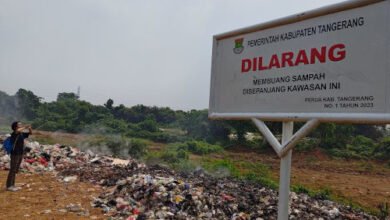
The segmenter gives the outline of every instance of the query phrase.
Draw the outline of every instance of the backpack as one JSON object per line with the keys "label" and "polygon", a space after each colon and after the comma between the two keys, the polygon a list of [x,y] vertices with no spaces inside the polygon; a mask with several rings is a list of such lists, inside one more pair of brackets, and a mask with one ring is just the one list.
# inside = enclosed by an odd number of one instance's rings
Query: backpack
{"label": "backpack", "polygon": [[19,135],[18,135],[15,140],[14,144],[11,144],[11,136],[6,139],[3,144],[3,146],[7,152],[7,154],[10,154],[11,152],[14,148],[18,138],[19,138]]}

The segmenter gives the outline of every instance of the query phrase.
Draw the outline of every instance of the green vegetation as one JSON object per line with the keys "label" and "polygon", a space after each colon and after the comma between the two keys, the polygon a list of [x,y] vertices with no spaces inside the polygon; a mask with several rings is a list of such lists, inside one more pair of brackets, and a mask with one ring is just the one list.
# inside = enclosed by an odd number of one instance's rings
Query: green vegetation
{"label": "green vegetation", "polygon": [[[208,119],[208,109],[187,111],[173,110],[167,107],[162,107],[138,105],[126,108],[123,104],[115,105],[114,100],[110,99],[103,105],[93,105],[87,101],[83,101],[74,93],[59,93],[56,101],[44,102],[32,92],[24,89],[19,89],[15,95],[9,95],[4,92],[0,91],[0,133],[10,133],[10,122],[17,120],[32,124],[34,129],[50,131],[59,131],[88,134],[92,137],[78,145],[78,147],[101,151],[114,156],[139,158],[150,164],[159,164],[164,163],[182,172],[189,172],[201,167],[207,172],[216,176],[231,176],[274,188],[279,187],[270,177],[270,167],[260,162],[240,161],[227,158],[223,145],[227,149],[243,146],[257,152],[267,153],[272,152],[272,148],[261,137],[251,121],[216,121]],[[362,159],[361,166],[362,171],[370,171],[376,169],[374,164],[363,160],[378,160],[385,161],[390,170],[390,136],[384,126],[378,125],[365,125],[322,123],[306,138],[300,141],[293,151],[300,153],[309,152],[316,148],[320,148],[329,155],[341,159]],[[332,195],[329,189],[314,191],[299,185],[290,187],[293,191],[335,200],[356,208],[361,208],[349,200]],[[267,126],[279,138],[281,133],[281,123],[275,122],[267,122]],[[148,152],[147,147],[152,141],[165,144],[158,151]],[[44,144],[55,144],[56,140],[48,138],[32,137],[32,139]],[[305,162],[310,163],[315,163],[316,159],[312,157],[306,157]],[[304,123],[295,123],[295,130],[299,129]],[[60,143],[74,145],[74,141]],[[248,137],[249,132],[253,134]]]}
{"label": "green vegetation", "polygon": [[[236,178],[249,180],[256,183],[276,189],[278,186],[271,178],[269,171],[270,171],[270,167],[260,162],[236,161],[228,158],[222,159],[214,159],[215,154],[224,156],[225,152],[221,146],[217,145],[213,145],[200,141],[191,140],[183,143],[175,143],[165,146],[164,150],[160,152],[149,152],[144,158],[147,164],[164,163],[182,172],[189,172],[194,170],[198,167],[200,167],[210,174],[217,177],[231,176]],[[192,160],[189,159],[191,153],[203,157],[196,158]]]}
{"label": "green vegetation", "polygon": [[270,168],[269,166],[260,162],[235,161],[231,159],[215,159],[208,157],[203,157],[200,162],[203,168],[207,171],[213,175],[218,176],[231,176],[242,179],[246,179],[258,184],[272,188],[276,189],[279,185],[274,181],[272,180],[269,172]]}
{"label": "green vegetation", "polygon": [[369,159],[388,160],[390,157],[390,144],[387,145],[388,137],[385,137],[384,126],[372,125],[359,125],[326,123],[328,124],[322,124],[311,134],[311,138],[315,138],[318,139],[318,146],[327,152],[331,156],[349,159],[353,158],[358,159]]}
{"label": "green vegetation", "polygon": [[294,151],[299,152],[307,152],[312,150],[317,147],[318,147],[320,141],[318,140],[320,139],[307,138],[301,141],[294,147]]}
{"label": "green vegetation", "polygon": [[148,165],[162,164],[166,164],[178,171],[188,173],[194,171],[196,167],[194,163],[191,163],[193,162],[189,160],[189,154],[187,151],[183,150],[176,151],[171,148],[169,148],[162,152],[148,152],[148,154],[143,157],[143,158]]}
{"label": "green vegetation", "polygon": [[381,218],[379,219],[386,219],[389,215],[390,217],[390,211],[388,202],[384,202],[386,203],[380,204],[378,205],[379,211],[379,215],[377,215]]}
{"label": "green vegetation", "polygon": [[167,164],[182,171],[191,171],[195,169],[195,165],[189,161],[189,157],[190,153],[201,155],[206,155],[206,154],[222,152],[223,148],[218,145],[212,145],[205,142],[199,141],[192,140],[181,143],[174,143],[167,145],[165,149],[161,152],[151,152],[146,156],[144,158],[146,161],[154,159],[158,159]]}
{"label": "green vegetation", "polygon": [[[32,136],[29,138],[33,141],[36,141],[40,143],[40,144],[47,145],[51,145],[56,144],[59,142],[53,138],[47,138],[47,137],[45,138]],[[69,143],[60,143],[66,145]]]}
{"label": "green vegetation", "polygon": [[208,143],[200,141],[191,140],[184,143],[178,143],[174,145],[174,149],[175,148],[179,151],[183,151],[190,152],[194,154],[201,155],[205,155],[207,154],[220,152],[224,149],[221,146],[217,145],[208,144]]}
{"label": "green vegetation", "polygon": [[[20,88],[17,93],[12,96],[0,91],[0,121],[23,120],[32,124],[34,128],[49,131],[64,131],[74,133],[99,133],[123,136],[127,138],[140,138],[165,143],[185,142],[186,146],[182,146],[187,151],[201,155],[219,150],[214,149],[216,145],[244,145],[261,150],[268,146],[265,142],[261,143],[258,139],[249,139],[245,137],[246,132],[258,133],[251,121],[218,121],[208,120],[208,110],[175,111],[167,107],[150,107],[142,105],[137,105],[129,108],[122,105],[115,106],[113,99],[108,99],[104,105],[93,105],[88,102],[79,100],[78,96],[73,93],[59,93],[55,102],[42,102],[42,98],[36,96],[33,92]],[[326,123],[321,125],[305,140],[300,142],[295,150],[299,152],[309,151],[319,146],[330,155],[336,157],[346,158],[390,160],[390,137],[385,137],[384,127],[376,125],[359,125]],[[277,134],[281,133],[280,123],[271,122],[267,124],[272,131]],[[206,142],[210,145],[199,145],[199,142],[191,142],[196,145],[191,145],[190,140]],[[235,138],[229,139],[229,134],[234,134]],[[296,130],[303,124],[302,123],[297,123]]]}
{"label": "green vegetation", "polygon": [[203,158],[202,162],[203,168],[204,168],[212,174],[216,176],[231,176],[239,178],[243,178],[244,174],[240,171],[235,163],[230,159],[221,159]]}
{"label": "green vegetation", "polygon": [[389,137],[382,138],[377,141],[367,137],[360,135],[355,137],[351,137],[347,143],[343,146],[334,147],[329,149],[326,149],[331,156],[340,157],[347,159],[352,159],[350,158],[359,159],[369,159],[386,160],[390,159],[390,146]]}
{"label": "green vegetation", "polygon": [[[373,151],[373,156],[378,159],[383,160],[390,160],[390,137],[383,137],[380,142]],[[390,164],[390,161],[389,162]]]}
{"label": "green vegetation", "polygon": [[[250,121],[220,121],[208,120],[208,110],[175,111],[167,107],[150,107],[142,105],[137,105],[129,108],[121,104],[115,107],[114,100],[110,99],[103,105],[93,105],[89,102],[83,101],[74,93],[59,93],[55,102],[42,102],[42,98],[36,96],[33,92],[20,88],[15,95],[9,95],[0,91],[0,121],[1,125],[8,124],[14,120],[22,120],[33,125],[35,129],[51,131],[63,131],[73,133],[105,134],[111,136],[120,136],[126,138],[140,138],[162,143],[178,143],[173,147],[183,151],[199,155],[203,155],[222,151],[220,146],[227,146],[244,145],[260,152],[265,152],[271,148],[256,135],[254,139],[244,136],[249,132],[258,134],[257,130]],[[372,159],[390,161],[390,138],[386,134],[384,126],[374,125],[360,125],[327,123],[320,125],[304,140],[299,143],[294,150],[298,152],[310,151],[317,147],[321,148],[331,156],[349,159]],[[281,133],[281,123],[266,122],[270,129],[277,134]],[[295,130],[299,129],[302,123],[296,123]],[[2,126],[0,131],[10,132]],[[120,143],[122,147],[129,148],[126,144]],[[110,141],[107,145],[119,143]],[[235,138],[228,138],[231,134]]]}
{"label": "green vegetation", "polygon": [[290,187],[292,192],[307,194],[311,196],[321,197],[323,199],[331,199],[331,197],[332,197],[329,189],[327,188],[325,188],[321,190],[311,190],[306,188],[305,186],[301,185],[293,185]]}

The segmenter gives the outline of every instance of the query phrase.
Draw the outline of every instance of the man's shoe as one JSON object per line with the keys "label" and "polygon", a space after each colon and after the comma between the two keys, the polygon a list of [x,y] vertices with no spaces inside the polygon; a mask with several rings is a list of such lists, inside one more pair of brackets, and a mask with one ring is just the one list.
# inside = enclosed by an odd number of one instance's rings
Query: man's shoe
{"label": "man's shoe", "polygon": [[10,191],[14,192],[19,190],[19,188],[14,186],[10,186],[12,187],[8,187],[7,190]]}

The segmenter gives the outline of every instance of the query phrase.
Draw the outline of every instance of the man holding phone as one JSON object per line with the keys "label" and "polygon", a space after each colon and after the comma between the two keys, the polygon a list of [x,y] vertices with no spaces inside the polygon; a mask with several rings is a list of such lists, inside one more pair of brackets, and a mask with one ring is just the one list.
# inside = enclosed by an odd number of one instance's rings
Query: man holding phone
{"label": "man holding phone", "polygon": [[[17,121],[17,122],[12,123],[11,127],[13,131],[11,135],[11,143],[12,143],[14,147],[11,152],[11,163],[9,172],[6,184],[7,190],[12,191],[16,191],[20,189],[21,188],[15,187],[15,179],[16,173],[18,173],[21,163],[23,159],[24,147],[24,139],[28,138],[32,133],[31,125],[28,124],[23,126],[21,122]],[[28,132],[24,131],[28,129]]]}

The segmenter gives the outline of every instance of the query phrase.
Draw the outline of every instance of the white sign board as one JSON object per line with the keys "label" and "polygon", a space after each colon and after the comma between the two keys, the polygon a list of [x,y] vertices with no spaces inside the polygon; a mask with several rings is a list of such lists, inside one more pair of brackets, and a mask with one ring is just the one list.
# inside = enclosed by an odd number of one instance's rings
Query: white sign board
{"label": "white sign board", "polygon": [[[390,122],[390,15],[390,0],[366,3],[358,6],[348,7],[341,4],[337,7],[323,9],[223,34],[214,36],[211,78],[211,86],[209,116],[213,118],[234,118],[239,119],[256,117],[271,120],[303,120],[314,118],[326,121],[353,121]],[[340,6],[345,7],[340,11]]]}

